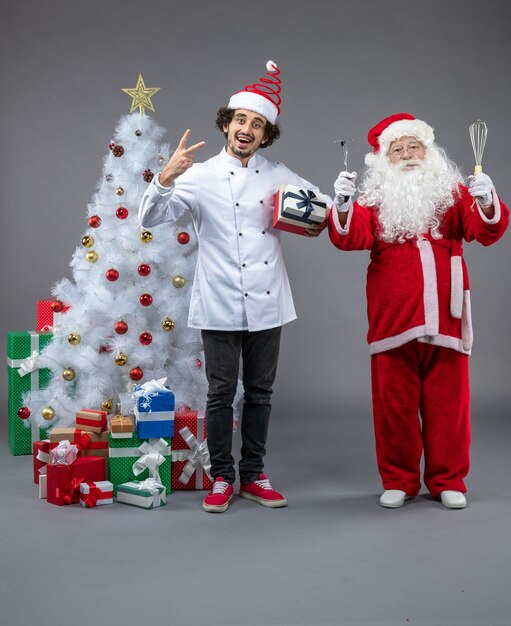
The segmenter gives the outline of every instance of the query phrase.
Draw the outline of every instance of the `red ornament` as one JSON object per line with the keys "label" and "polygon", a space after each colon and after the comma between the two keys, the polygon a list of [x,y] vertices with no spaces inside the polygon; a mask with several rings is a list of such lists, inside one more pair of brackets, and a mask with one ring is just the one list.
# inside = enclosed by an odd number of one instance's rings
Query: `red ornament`
{"label": "red ornament", "polygon": [[125,334],[128,330],[128,324],[122,320],[114,324],[114,329],[117,334]]}
{"label": "red ornament", "polygon": [[195,362],[196,368],[198,369],[202,368],[202,361],[200,359],[196,359]]}
{"label": "red ornament", "polygon": [[98,215],[94,215],[90,217],[89,216],[88,222],[89,226],[93,228],[98,228],[101,224],[101,219]]}
{"label": "red ornament", "polygon": [[106,277],[109,281],[113,282],[117,281],[119,277],[119,273],[116,269],[112,268],[110,268],[106,273]]}
{"label": "red ornament", "polygon": [[130,369],[130,375],[131,379],[135,381],[139,381],[143,376],[144,374],[142,369],[138,367],[137,367]]}
{"label": "red ornament", "polygon": [[147,264],[142,264],[138,266],[138,272],[141,276],[145,277],[149,275],[151,271],[151,267]]}
{"label": "red ornament", "polygon": [[180,244],[184,245],[189,243],[190,239],[190,235],[186,232],[181,232],[177,235],[177,239]]}
{"label": "red ornament", "polygon": [[59,300],[55,300],[51,302],[50,306],[53,311],[57,313],[58,313],[62,312],[64,308],[64,304]]}
{"label": "red ornament", "polygon": [[109,149],[112,150],[114,148],[115,144],[115,142],[114,144],[113,142],[109,144]]}
{"label": "red ornament", "polygon": [[128,210],[124,207],[119,207],[116,211],[116,217],[123,220],[127,218],[129,213],[128,214]]}
{"label": "red ornament", "polygon": [[99,352],[102,353],[111,353],[113,350],[112,346],[108,346],[102,345],[99,348]]}
{"label": "red ornament", "polygon": [[144,345],[150,345],[153,339],[152,335],[148,332],[144,332],[140,334],[139,339],[140,343]]}
{"label": "red ornament", "polygon": [[153,299],[151,295],[147,293],[145,293],[141,295],[139,299],[140,303],[144,306],[150,306],[152,303]]}
{"label": "red ornament", "polygon": [[23,420],[27,419],[31,414],[29,409],[27,408],[29,407],[21,407],[18,411],[18,417]]}

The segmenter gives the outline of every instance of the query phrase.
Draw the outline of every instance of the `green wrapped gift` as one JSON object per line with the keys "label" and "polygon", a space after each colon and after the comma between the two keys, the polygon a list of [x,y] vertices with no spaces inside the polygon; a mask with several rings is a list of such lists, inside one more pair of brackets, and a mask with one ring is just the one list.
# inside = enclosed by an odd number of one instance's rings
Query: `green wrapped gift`
{"label": "green wrapped gift", "polygon": [[147,509],[152,509],[166,504],[166,488],[159,483],[154,479],[150,478],[144,481],[132,481],[117,486],[117,502],[123,503],[129,505]]}
{"label": "green wrapped gift", "polygon": [[42,349],[48,345],[54,336],[50,333],[38,333],[34,331],[10,331],[7,338],[8,392],[8,416],[9,422],[8,433],[9,445],[13,455],[32,454],[32,443],[47,438],[47,429],[39,426],[35,419],[31,419],[31,428],[18,415],[18,411],[23,405],[22,397],[24,392],[39,390],[48,385],[51,379],[51,371],[47,368],[39,368],[37,361]]}
{"label": "green wrapped gift", "polygon": [[136,434],[129,438],[122,439],[114,438],[109,434],[109,479],[113,484],[116,494],[118,485],[136,480],[143,481],[149,478],[156,478],[166,489],[167,494],[171,493],[171,438],[139,439]]}

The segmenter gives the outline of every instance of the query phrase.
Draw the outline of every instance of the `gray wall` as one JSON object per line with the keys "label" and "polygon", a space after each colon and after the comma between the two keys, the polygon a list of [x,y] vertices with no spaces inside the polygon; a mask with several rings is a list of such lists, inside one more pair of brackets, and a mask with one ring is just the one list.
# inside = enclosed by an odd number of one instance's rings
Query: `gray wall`
{"label": "gray wall", "polygon": [[[84,2],[21,0],[3,4],[0,32],[2,92],[1,141],[2,298],[0,331],[34,328],[36,300],[47,297],[52,283],[70,273],[68,262],[85,229],[85,210],[101,171],[101,162],[119,116],[129,111],[130,99],[119,89],[134,86],[140,71],[148,86],[162,87],[154,98],[156,122],[169,129],[166,140],[175,145],[185,128],[192,127],[194,139],[208,142],[201,155],[205,159],[219,151],[223,140],[214,127],[214,114],[234,90],[259,77],[268,57],[277,61],[282,70],[283,88],[282,139],[264,154],[281,160],[329,193],[341,165],[340,149],[332,140],[346,136],[357,138],[350,148],[350,167],[362,170],[368,128],[385,115],[407,110],[434,126],[438,140],[468,174],[474,165],[467,126],[480,116],[490,127],[484,164],[503,199],[510,201],[509,134],[510,88],[509,80],[511,8],[508,2],[378,0],[298,2],[287,0],[173,2],[169,0],[88,0]],[[282,238],[300,320],[285,329],[276,400],[280,413],[308,415],[337,408],[347,416],[369,411],[369,360],[366,342],[365,292],[366,253],[340,254],[324,236],[315,241],[284,233]],[[472,361],[472,385],[475,402],[504,409],[510,405],[508,354],[511,346],[507,321],[511,313],[508,264],[511,244],[510,236],[490,250],[468,245],[466,255],[471,275],[476,344]]]}

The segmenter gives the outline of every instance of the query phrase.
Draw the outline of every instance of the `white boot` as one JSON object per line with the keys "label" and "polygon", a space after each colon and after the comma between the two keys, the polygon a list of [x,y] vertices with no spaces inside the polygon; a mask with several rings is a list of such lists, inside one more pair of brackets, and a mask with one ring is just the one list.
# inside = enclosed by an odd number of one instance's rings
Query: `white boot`
{"label": "white boot", "polygon": [[467,502],[466,498],[462,492],[450,490],[447,490],[440,493],[442,505],[448,508],[459,509],[467,507]]}
{"label": "white boot", "polygon": [[405,491],[399,490],[385,490],[380,497],[379,503],[382,507],[391,508],[399,508],[403,506],[405,501],[408,497]]}

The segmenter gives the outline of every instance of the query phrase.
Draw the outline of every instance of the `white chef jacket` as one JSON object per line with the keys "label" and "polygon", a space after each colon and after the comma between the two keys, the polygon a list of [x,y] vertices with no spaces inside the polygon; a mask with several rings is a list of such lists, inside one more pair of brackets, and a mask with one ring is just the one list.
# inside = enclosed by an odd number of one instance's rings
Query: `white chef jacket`
{"label": "white chef jacket", "polygon": [[280,232],[272,228],[274,195],[282,184],[292,184],[319,194],[319,189],[290,170],[283,163],[270,161],[256,153],[244,169],[240,160],[229,155],[224,148],[218,155],[203,163],[197,163],[177,178],[171,188],[162,187],[155,176],[144,193],[139,209],[139,219],[144,228],[177,219],[187,210],[191,213],[199,243],[198,257],[190,303],[188,325],[192,328],[214,330],[242,330],[257,331],[277,327],[296,319],[296,314],[279,238]]}

